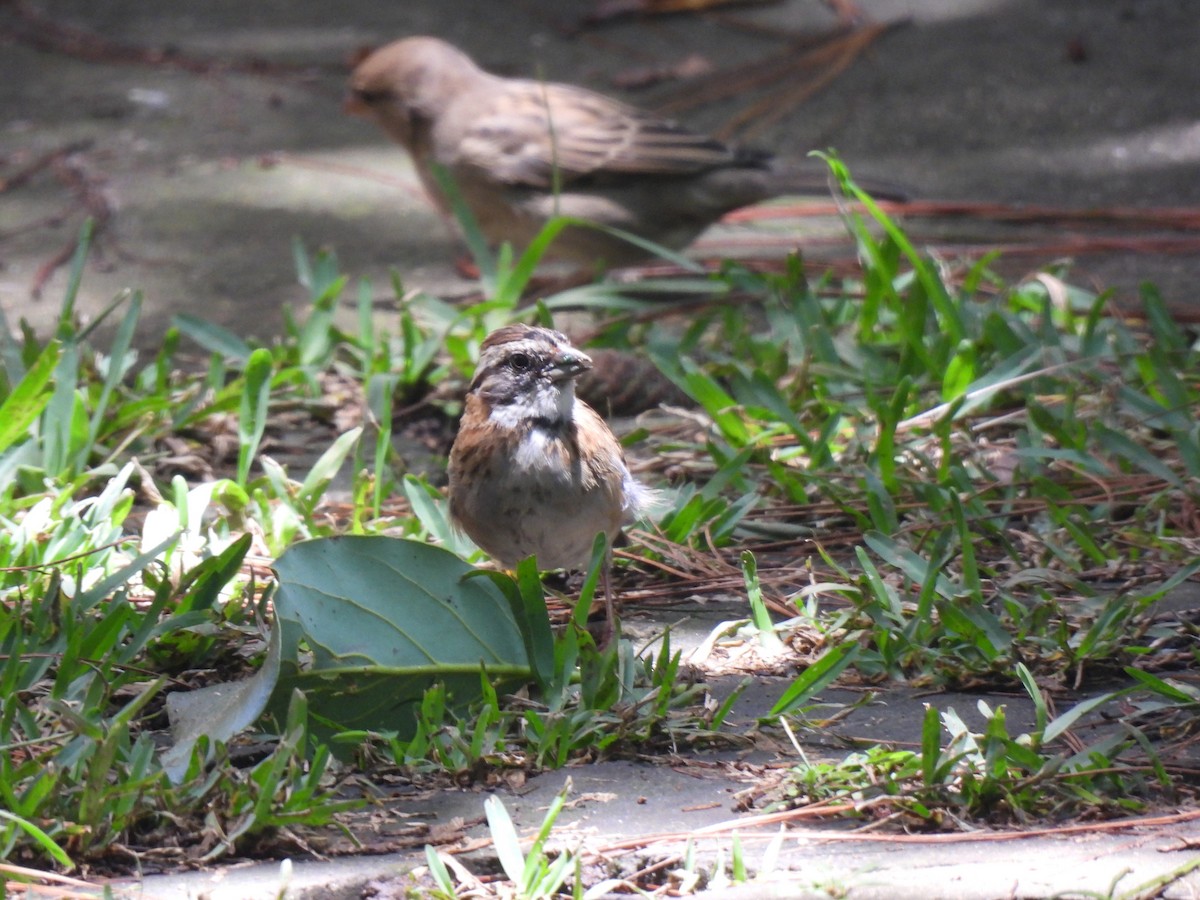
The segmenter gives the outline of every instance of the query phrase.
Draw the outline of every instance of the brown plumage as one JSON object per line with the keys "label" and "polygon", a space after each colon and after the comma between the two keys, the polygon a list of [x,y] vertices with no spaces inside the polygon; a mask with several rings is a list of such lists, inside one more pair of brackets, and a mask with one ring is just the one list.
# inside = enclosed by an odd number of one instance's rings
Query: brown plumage
{"label": "brown plumage", "polygon": [[[390,43],[368,56],[352,73],[347,109],[369,116],[410,153],[424,186],[444,213],[449,207],[432,173],[435,165],[443,166],[454,179],[485,235],[494,243],[509,241],[523,248],[553,215],[571,216],[628,231],[674,250],[687,246],[706,227],[731,210],[786,193],[828,193],[828,180],[822,168],[780,160],[765,153],[741,150],[595,92],[565,84],[497,77],[479,68],[464,52],[434,37],[412,37]],[[648,251],[603,231],[581,227],[567,229],[552,246],[552,254],[588,266],[625,264],[645,259]]]}
{"label": "brown plumage", "polygon": [[535,555],[541,568],[581,568],[588,564],[595,536],[602,531],[611,539],[645,509],[650,492],[630,475],[620,444],[600,415],[574,395],[575,378],[591,366],[590,357],[573,347],[562,333],[535,326],[509,325],[492,332],[482,344],[479,363],[468,392],[459,431],[450,454],[449,477],[450,508],[454,521],[475,543],[509,569],[527,556]]}

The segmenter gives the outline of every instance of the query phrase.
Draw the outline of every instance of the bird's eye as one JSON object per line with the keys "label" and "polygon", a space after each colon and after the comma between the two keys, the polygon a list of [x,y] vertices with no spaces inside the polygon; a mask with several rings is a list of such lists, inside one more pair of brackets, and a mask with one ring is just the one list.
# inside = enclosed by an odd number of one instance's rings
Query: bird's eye
{"label": "bird's eye", "polygon": [[380,105],[390,100],[392,95],[390,91],[386,90],[375,90],[362,88],[364,89],[353,89],[352,92],[355,98],[367,106],[371,106]]}
{"label": "bird's eye", "polygon": [[522,352],[513,353],[509,358],[509,365],[515,371],[521,372],[531,369],[533,365],[533,361],[529,354]]}

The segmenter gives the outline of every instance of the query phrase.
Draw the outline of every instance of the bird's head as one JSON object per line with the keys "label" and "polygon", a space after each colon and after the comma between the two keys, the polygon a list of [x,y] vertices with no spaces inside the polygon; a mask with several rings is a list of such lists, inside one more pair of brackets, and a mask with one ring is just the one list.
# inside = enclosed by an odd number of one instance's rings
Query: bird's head
{"label": "bird's head", "polygon": [[397,40],[374,51],[359,63],[352,73],[344,106],[346,112],[374,119],[396,140],[411,149],[414,130],[421,121],[427,122],[443,110],[477,79],[487,76],[466,54],[440,39],[419,36]]}
{"label": "bird's head", "polygon": [[533,421],[548,427],[559,427],[570,422],[574,413],[576,377],[593,366],[590,357],[574,347],[563,333],[537,326],[509,325],[492,332],[481,345],[480,359],[469,390],[488,403],[493,419],[514,426]]}

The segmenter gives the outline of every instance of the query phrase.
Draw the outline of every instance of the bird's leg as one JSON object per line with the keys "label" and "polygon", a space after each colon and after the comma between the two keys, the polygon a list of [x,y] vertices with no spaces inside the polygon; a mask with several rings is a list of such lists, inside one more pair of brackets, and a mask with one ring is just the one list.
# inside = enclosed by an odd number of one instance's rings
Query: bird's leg
{"label": "bird's leg", "polygon": [[611,570],[613,558],[611,546],[606,546],[604,559],[601,571],[601,582],[604,595],[606,620],[605,627],[600,646],[604,646],[615,637],[619,640],[619,625],[616,615],[611,583]]}
{"label": "bird's leg", "polygon": [[479,267],[469,255],[463,254],[455,259],[454,264],[454,269],[459,276],[467,280],[474,281],[479,280],[481,272]]}

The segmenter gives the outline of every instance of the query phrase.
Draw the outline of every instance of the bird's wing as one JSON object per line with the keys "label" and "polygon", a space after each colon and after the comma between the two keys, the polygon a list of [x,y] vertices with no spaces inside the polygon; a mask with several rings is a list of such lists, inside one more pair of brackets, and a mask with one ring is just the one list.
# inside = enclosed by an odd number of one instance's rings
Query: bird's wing
{"label": "bird's wing", "polygon": [[461,162],[487,171],[494,178],[507,183],[545,188],[595,176],[650,174],[685,175],[736,162],[740,155],[723,143],[679,125],[585,89],[530,81],[512,81],[492,109],[472,122],[458,147]]}

